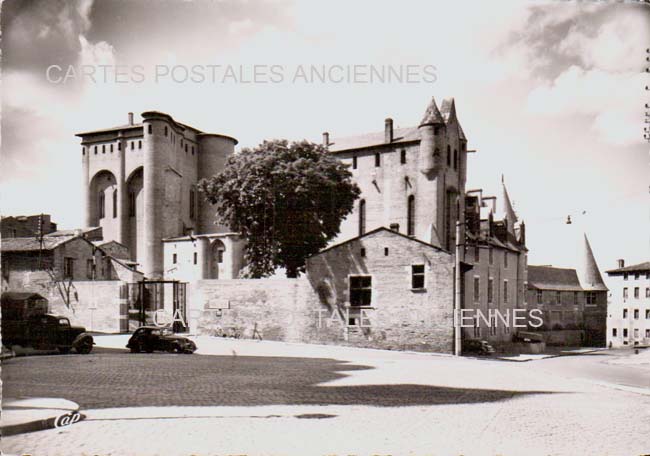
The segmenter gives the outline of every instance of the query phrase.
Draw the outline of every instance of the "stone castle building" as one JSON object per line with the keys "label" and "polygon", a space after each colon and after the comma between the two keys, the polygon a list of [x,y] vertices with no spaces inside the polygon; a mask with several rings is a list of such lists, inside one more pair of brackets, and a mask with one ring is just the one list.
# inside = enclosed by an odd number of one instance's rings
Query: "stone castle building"
{"label": "stone castle building", "polygon": [[[193,264],[197,266],[195,273],[197,279],[217,277],[224,261],[231,261],[227,271],[236,275],[237,266],[229,258],[240,256],[241,243],[236,235],[228,235],[228,228],[214,224],[214,212],[197,193],[196,185],[198,181],[218,173],[234,150],[237,140],[226,135],[207,133],[176,121],[165,113],[149,111],[142,113],[142,123],[134,123],[133,114],[129,113],[127,125],[90,131],[77,134],[81,139],[82,181],[85,227],[102,227],[105,241],[115,241],[127,247],[132,259],[148,279],[163,278],[167,275],[165,270],[164,251],[167,245],[170,258],[179,258],[172,251],[178,248],[189,255]],[[196,234],[224,234],[217,237],[195,237]],[[163,243],[164,239],[176,239],[171,243]],[[190,249],[181,247],[188,243],[192,245]]]}
{"label": "stone castle building", "polygon": [[607,321],[607,344],[612,347],[635,346],[641,345],[646,346],[650,345],[650,261],[626,266],[624,259],[619,259],[618,268],[606,271],[614,288],[612,289],[611,300],[608,306]]}

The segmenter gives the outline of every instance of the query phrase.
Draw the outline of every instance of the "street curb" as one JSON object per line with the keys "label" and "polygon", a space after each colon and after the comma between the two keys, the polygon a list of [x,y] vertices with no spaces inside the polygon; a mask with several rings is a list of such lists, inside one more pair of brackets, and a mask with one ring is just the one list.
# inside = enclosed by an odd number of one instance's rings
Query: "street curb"
{"label": "street curb", "polygon": [[[57,425],[57,422],[60,417],[67,415],[79,414],[80,418],[77,422],[82,421],[87,417],[83,414],[78,412],[80,411],[79,405],[75,403],[76,407],[73,409],[58,409],[59,413],[54,416],[25,422],[12,425],[9,425],[0,427],[0,437],[6,437],[21,434],[51,429],[64,426],[65,425]],[[2,411],[6,414],[6,409]]]}

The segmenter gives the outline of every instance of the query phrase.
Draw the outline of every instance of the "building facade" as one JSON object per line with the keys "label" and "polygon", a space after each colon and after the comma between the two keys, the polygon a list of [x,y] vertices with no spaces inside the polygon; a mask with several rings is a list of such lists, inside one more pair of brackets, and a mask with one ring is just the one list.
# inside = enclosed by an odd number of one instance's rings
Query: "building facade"
{"label": "building facade", "polygon": [[650,262],[626,266],[624,260],[619,260],[619,267],[606,272],[614,286],[611,291],[611,298],[607,311],[607,342],[608,346],[616,347],[646,345],[650,345]]}
{"label": "building facade", "polygon": [[57,231],[57,225],[51,221],[51,216],[48,214],[38,214],[40,215],[20,216],[14,216],[0,217],[0,235],[3,239],[12,238],[33,237],[48,234]]}
{"label": "building facade", "polygon": [[82,186],[85,225],[89,227],[102,226],[105,241],[115,241],[129,248],[131,260],[135,261],[147,278],[164,278],[164,253],[163,240],[191,234],[226,233],[228,228],[214,224],[214,213],[197,193],[196,185],[199,180],[210,177],[222,169],[226,160],[234,151],[237,140],[229,136],[206,133],[178,122],[165,113],[149,111],[142,113],[142,122],[135,124],[131,112],[126,125],[76,134],[81,138]]}

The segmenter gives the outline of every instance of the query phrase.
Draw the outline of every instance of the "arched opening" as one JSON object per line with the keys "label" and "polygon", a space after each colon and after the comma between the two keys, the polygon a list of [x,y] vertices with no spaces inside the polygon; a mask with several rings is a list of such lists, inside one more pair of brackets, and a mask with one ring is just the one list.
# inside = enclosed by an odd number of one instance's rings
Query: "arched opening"
{"label": "arched opening", "polygon": [[116,217],[113,217],[113,195],[117,193],[117,185],[115,176],[110,171],[102,170],[97,173],[91,180],[89,190],[91,203],[90,208],[91,226],[102,226],[104,239],[116,239],[118,234],[118,222]]}
{"label": "arched opening", "polygon": [[366,204],[365,200],[362,199],[359,204],[359,236],[363,235],[365,233],[366,229]]}
{"label": "arched opening", "polygon": [[126,189],[127,195],[126,202],[127,234],[125,242],[129,248],[132,259],[142,264],[142,248],[138,249],[138,246],[143,246],[144,238],[144,203],[143,180],[143,167],[138,167],[131,173],[126,182]]}
{"label": "arched opening", "polygon": [[211,250],[210,277],[213,279],[217,279],[224,276],[224,258],[225,246],[222,241],[217,239],[212,243]]}
{"label": "arched opening", "polygon": [[411,236],[415,236],[415,200],[414,195],[409,195],[407,202],[407,235]]}

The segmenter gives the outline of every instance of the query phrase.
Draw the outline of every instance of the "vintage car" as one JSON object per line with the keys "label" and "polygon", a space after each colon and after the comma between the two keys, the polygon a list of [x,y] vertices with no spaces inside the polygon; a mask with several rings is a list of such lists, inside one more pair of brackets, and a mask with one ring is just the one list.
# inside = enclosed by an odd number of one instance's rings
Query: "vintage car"
{"label": "vintage car", "polygon": [[470,354],[486,356],[490,356],[495,353],[495,349],[485,340],[472,339],[470,340],[464,340],[462,344],[462,354]]}
{"label": "vintage car", "polygon": [[142,326],[136,330],[130,338],[126,346],[133,353],[144,352],[151,353],[155,350],[164,351],[171,353],[182,353],[191,354],[197,349],[196,344],[188,338],[175,334],[169,327],[149,326]]}
{"label": "vintage car", "polygon": [[57,349],[62,353],[67,353],[74,349],[77,353],[86,354],[91,353],[94,343],[92,335],[86,333],[86,328],[79,326],[72,326],[68,318],[47,313],[47,300],[38,294],[29,292],[4,292],[1,297],[2,309],[2,343],[9,348],[16,345],[34,348],[38,350],[50,350]]}

